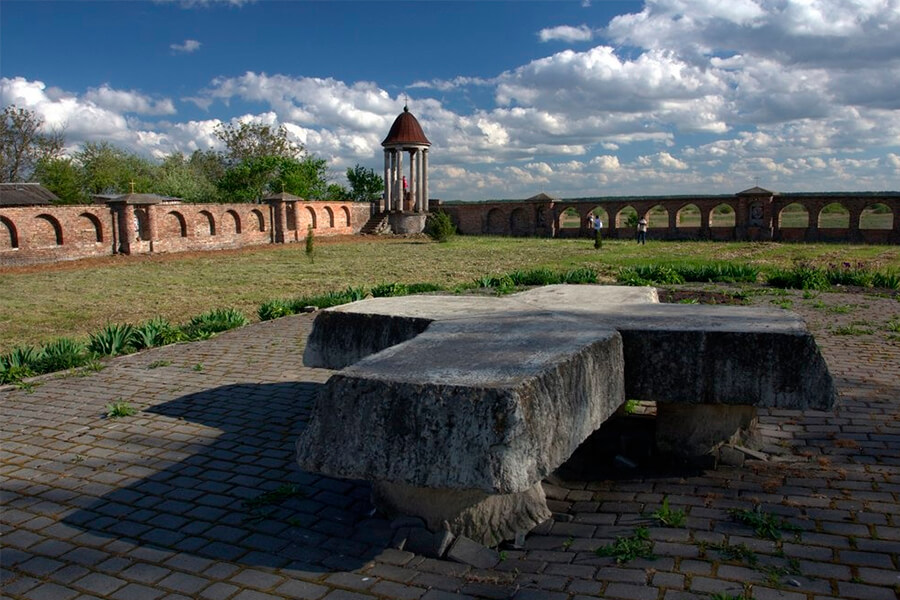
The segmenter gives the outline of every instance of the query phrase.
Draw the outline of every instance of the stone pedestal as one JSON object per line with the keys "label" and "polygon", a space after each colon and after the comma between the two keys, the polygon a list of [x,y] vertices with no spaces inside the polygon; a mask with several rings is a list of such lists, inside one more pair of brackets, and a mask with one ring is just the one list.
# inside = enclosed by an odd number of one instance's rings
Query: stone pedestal
{"label": "stone pedestal", "polygon": [[754,406],[742,405],[700,404],[667,404],[661,403],[657,405],[656,430],[656,446],[661,452],[687,458],[699,457],[707,454],[723,443],[737,443],[742,433],[750,431],[757,425],[757,411]]}
{"label": "stone pedestal", "polygon": [[518,532],[527,532],[551,517],[551,512],[547,506],[543,489],[540,483],[523,492],[507,494],[494,494],[472,489],[424,488],[398,483],[374,482],[372,492],[373,504],[388,516],[407,515],[420,517],[433,532],[446,528],[456,536],[464,536],[486,546],[495,546],[505,539],[513,539]]}
{"label": "stone pedestal", "polygon": [[422,233],[424,230],[427,214],[410,212],[392,212],[388,218],[392,232],[396,234],[411,234]]}

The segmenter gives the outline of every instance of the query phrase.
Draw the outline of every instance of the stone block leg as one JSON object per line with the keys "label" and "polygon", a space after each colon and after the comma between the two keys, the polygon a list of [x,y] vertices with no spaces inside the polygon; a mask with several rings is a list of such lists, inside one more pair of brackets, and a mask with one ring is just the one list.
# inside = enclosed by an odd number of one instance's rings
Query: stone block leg
{"label": "stone block leg", "polygon": [[418,487],[400,483],[374,482],[372,490],[372,499],[376,507],[389,516],[408,515],[422,518],[430,530],[437,531],[446,526],[454,536],[464,536],[487,546],[495,546],[503,540],[513,539],[517,532],[529,531],[552,516],[540,482],[523,492],[507,494],[493,494],[479,490],[462,490]]}
{"label": "stone block leg", "polygon": [[661,452],[682,457],[698,457],[708,454],[720,444],[735,442],[743,431],[753,431],[757,423],[757,414],[755,406],[743,405],[699,404],[692,405],[659,403],[657,407],[656,432],[657,447]]}

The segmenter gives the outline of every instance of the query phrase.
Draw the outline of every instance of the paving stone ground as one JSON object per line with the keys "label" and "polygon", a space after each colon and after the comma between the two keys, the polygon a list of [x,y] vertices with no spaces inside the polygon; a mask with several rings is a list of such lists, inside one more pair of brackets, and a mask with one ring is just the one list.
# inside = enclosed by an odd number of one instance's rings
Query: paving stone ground
{"label": "paving stone ground", "polygon": [[[109,361],[101,372],[40,378],[30,389],[0,389],[0,489],[2,493],[0,575],[3,597],[32,600],[145,599],[259,600],[281,598],[342,600],[376,598],[437,600],[466,598],[559,599],[604,598],[670,600],[708,598],[897,600],[900,596],[900,331],[900,301],[857,291],[815,294],[752,294],[752,303],[788,305],[807,318],[837,382],[841,399],[834,413],[773,410],[760,415],[768,458],[688,476],[624,476],[614,480],[568,481],[555,477],[548,488],[558,520],[527,537],[523,549],[503,551],[500,565],[488,571],[390,548],[394,530],[371,509],[368,485],[301,472],[293,461],[294,443],[308,417],[315,393],[331,372],[301,367],[301,355],[313,317],[305,315],[256,324],[201,342],[171,346]],[[621,562],[593,550],[633,534],[644,527],[654,556]],[[663,528],[651,517],[666,497],[670,509],[686,512],[684,528]],[[757,520],[781,538],[769,540],[729,514],[732,509],[754,511]],[[121,419],[104,418],[107,404],[126,401],[140,412]]]}

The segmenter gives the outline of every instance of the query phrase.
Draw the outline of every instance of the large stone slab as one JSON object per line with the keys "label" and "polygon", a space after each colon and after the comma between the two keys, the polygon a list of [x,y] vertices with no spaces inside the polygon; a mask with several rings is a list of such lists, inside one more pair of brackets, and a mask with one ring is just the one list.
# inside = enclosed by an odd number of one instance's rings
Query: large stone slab
{"label": "large stone slab", "polygon": [[303,468],[340,477],[395,482],[424,487],[481,490],[499,495],[526,491],[565,461],[585,438],[598,428],[625,401],[621,338],[617,332],[583,319],[529,315],[495,316],[488,319],[472,318],[437,321],[417,337],[370,356],[332,376],[320,394],[310,422],[298,444],[298,460]]}
{"label": "large stone slab", "polygon": [[627,397],[695,407],[686,413],[705,420],[705,406],[723,406],[722,425],[673,427],[660,439],[677,451],[677,435],[689,435],[689,452],[704,452],[706,445],[734,435],[730,429],[752,420],[755,406],[826,409],[834,402],[834,387],[824,362],[800,317],[780,309],[658,304],[653,288],[586,286],[550,286],[507,297],[425,296],[371,299],[322,312],[315,321],[303,360],[310,366],[344,368],[324,385],[308,427],[297,444],[300,467],[334,476],[374,481],[373,498],[386,513],[414,513],[434,528],[441,527],[490,545],[540,523],[549,514],[539,481],[558,467]]}

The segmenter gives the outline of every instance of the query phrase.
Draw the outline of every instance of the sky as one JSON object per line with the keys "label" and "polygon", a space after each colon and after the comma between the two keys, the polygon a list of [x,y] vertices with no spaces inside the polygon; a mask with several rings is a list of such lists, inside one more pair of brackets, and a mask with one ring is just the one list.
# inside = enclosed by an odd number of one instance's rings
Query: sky
{"label": "sky", "polygon": [[69,154],[86,141],[106,141],[148,157],[220,147],[214,132],[219,124],[253,120],[284,125],[293,140],[328,161],[334,181],[345,184],[344,171],[357,164],[383,172],[382,141],[406,102],[432,144],[429,156],[429,195],[446,200],[525,198],[542,192],[558,197],[735,193],[755,185],[781,192],[900,191],[900,0],[427,1],[147,0],[125,1],[4,0],[0,5],[0,101],[33,110],[50,127],[64,130]]}

